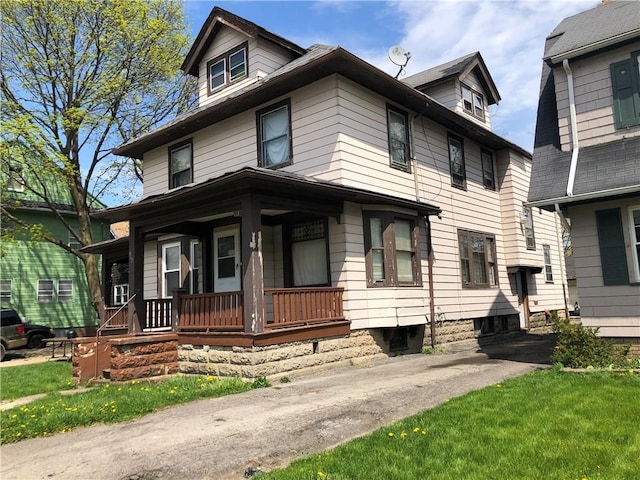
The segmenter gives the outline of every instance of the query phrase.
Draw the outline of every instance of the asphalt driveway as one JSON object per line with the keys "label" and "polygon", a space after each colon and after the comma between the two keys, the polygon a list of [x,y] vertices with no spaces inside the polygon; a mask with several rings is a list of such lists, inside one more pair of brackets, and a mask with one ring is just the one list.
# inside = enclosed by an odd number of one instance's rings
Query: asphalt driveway
{"label": "asphalt driveway", "polygon": [[351,367],[302,377],[286,384],[275,383],[273,387],[216,399],[208,399],[165,409],[130,422],[112,425],[98,425],[51,437],[33,439],[0,447],[1,461],[0,475],[2,479],[92,479],[142,480],[155,479],[241,479],[248,466],[267,470],[288,464],[293,459],[326,449],[463,394],[548,365],[554,342],[553,335],[522,334],[504,343],[462,348],[455,352],[431,355],[418,354],[389,358],[370,366]]}

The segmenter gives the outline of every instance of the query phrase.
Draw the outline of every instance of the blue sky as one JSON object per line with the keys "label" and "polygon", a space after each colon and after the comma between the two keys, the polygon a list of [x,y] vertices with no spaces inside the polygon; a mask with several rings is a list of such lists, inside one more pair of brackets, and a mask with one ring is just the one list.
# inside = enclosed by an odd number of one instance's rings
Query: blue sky
{"label": "blue sky", "polygon": [[297,2],[287,1],[221,1],[185,0],[185,12],[194,37],[198,33],[211,10],[216,5],[257,24],[305,48],[317,43],[341,46],[394,76],[399,69],[389,61],[387,54],[389,47],[399,44],[413,55],[405,72],[410,75],[475,51],[480,51],[502,97],[500,104],[493,108],[491,120],[495,132],[528,150],[532,150],[543,47],[546,37],[562,19],[597,6],[600,0],[523,0],[519,1],[477,0],[456,1],[452,0],[392,1],[387,2],[334,0]]}

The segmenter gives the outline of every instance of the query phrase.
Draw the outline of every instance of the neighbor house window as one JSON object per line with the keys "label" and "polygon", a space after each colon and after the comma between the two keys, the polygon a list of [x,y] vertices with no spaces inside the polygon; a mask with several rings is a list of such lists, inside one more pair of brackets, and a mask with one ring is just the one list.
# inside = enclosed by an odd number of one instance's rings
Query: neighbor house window
{"label": "neighbor house window", "polygon": [[595,211],[596,228],[598,237],[598,243],[603,281],[603,285],[607,286],[612,285],[626,285],[629,283],[628,268],[626,249],[622,219],[621,210],[617,208],[611,209]]}
{"label": "neighbor house window", "polygon": [[531,207],[523,206],[523,213],[522,211],[523,219],[523,226],[526,239],[526,246],[528,250],[534,250],[536,249],[534,229],[533,218]]}
{"label": "neighbor house window", "polygon": [[49,280],[39,279],[37,287],[37,299],[38,303],[49,303],[54,301],[54,280]]}
{"label": "neighbor house window", "polygon": [[210,94],[222,87],[231,84],[235,81],[246,77],[248,73],[247,60],[247,55],[248,43],[246,42],[241,45],[212,60],[207,63],[208,87],[208,93]]}
{"label": "neighbor house window", "polygon": [[449,134],[448,140],[451,181],[453,186],[461,188],[466,188],[466,173],[464,153],[463,143],[462,139]]}
{"label": "neighbor house window", "polygon": [[291,245],[291,265],[293,286],[326,285],[330,284],[327,251],[327,226],[325,218],[301,223],[292,224],[289,229],[289,241]]}
{"label": "neighbor house window", "polygon": [[640,206],[634,206],[629,209],[629,224],[630,236],[632,245],[633,267],[636,282],[640,282]]}
{"label": "neighbor house window", "polygon": [[407,171],[410,169],[410,146],[408,122],[408,117],[406,113],[387,105],[387,118],[388,140],[391,166],[397,168]]}
{"label": "neighbor house window", "polygon": [[273,168],[290,164],[292,160],[291,131],[291,127],[290,104],[289,99],[257,112],[258,152],[258,162],[259,166]]}
{"label": "neighbor house window", "polygon": [[640,125],[640,51],[632,53],[631,58],[610,65],[615,125],[618,129]]}
{"label": "neighbor house window", "polygon": [[191,272],[190,281],[190,293],[193,294],[202,293],[201,278],[200,274],[201,268],[201,247],[199,241],[193,239],[190,244],[191,255],[190,258],[190,268]]}
{"label": "neighbor house window", "polygon": [[0,303],[12,303],[12,279],[0,279]]}
{"label": "neighbor house window", "polygon": [[24,181],[22,177],[22,167],[18,166],[9,166],[9,173],[7,181],[7,190],[15,192],[24,192]]}
{"label": "neighbor house window", "polygon": [[191,183],[193,180],[192,168],[193,164],[193,151],[191,141],[170,147],[169,148],[169,171],[170,169],[169,188],[171,189]]}
{"label": "neighbor house window", "polygon": [[545,268],[545,281],[548,283],[553,283],[553,277],[551,257],[550,245],[543,245],[544,262]]}
{"label": "neighbor house window", "polygon": [[114,305],[124,305],[128,301],[129,297],[129,284],[121,284],[119,285],[114,285],[113,290],[113,301]]}
{"label": "neighbor house window", "polygon": [[468,288],[487,288],[498,284],[498,278],[495,243],[495,237],[490,234],[458,230],[458,237],[461,266],[461,272],[462,286]]}
{"label": "neighbor house window", "polygon": [[494,162],[493,153],[487,150],[482,149],[481,154],[481,158],[483,178],[483,184],[487,189],[495,190]]}
{"label": "neighbor house window", "polygon": [[68,233],[68,246],[76,250],[82,248],[82,245],[74,234],[70,230]]}
{"label": "neighbor house window", "polygon": [[484,121],[485,116],[485,112],[484,101],[483,95],[473,89],[465,84],[461,84],[461,89],[463,102],[463,106],[464,110],[476,117]]}
{"label": "neighbor house window", "polygon": [[394,214],[390,212],[363,212],[366,264],[368,286],[410,286],[422,284],[420,269],[419,240],[419,232],[417,219]]}
{"label": "neighbor house window", "polygon": [[173,296],[173,291],[181,287],[181,247],[180,243],[173,243],[162,246],[162,293],[164,298],[169,298]]}
{"label": "neighbor house window", "polygon": [[73,296],[73,280],[58,280],[58,302],[67,302],[72,300]]}

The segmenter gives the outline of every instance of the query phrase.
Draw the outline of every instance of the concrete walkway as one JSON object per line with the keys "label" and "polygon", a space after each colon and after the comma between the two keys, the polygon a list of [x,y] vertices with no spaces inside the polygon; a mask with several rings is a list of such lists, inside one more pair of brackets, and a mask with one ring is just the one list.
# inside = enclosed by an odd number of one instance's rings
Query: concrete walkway
{"label": "concrete walkway", "polygon": [[209,399],[169,408],[127,423],[94,426],[46,438],[39,438],[2,446],[0,476],[3,480],[18,479],[117,479],[124,480],[173,479],[242,479],[246,467],[256,467],[266,471],[287,464],[293,459],[326,449],[428,408],[434,407],[448,399],[548,365],[553,343],[552,335],[523,335],[504,343],[463,349],[454,353],[427,355],[410,355],[390,358],[369,367],[353,367],[306,376],[286,384],[276,383],[273,387],[216,399]]}

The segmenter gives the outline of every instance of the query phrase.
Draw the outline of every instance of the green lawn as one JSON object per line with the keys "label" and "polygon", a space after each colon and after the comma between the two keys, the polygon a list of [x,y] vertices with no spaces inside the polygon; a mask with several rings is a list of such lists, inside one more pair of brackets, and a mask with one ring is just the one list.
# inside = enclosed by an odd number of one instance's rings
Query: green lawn
{"label": "green lawn", "polygon": [[261,475],[259,480],[276,479],[282,480],[433,479],[563,479],[640,479],[640,375],[631,373],[621,374],[604,373],[580,374],[549,370],[537,372],[474,392],[345,444],[331,451],[315,455],[295,462],[288,468]]}
{"label": "green lawn", "polygon": [[74,388],[75,384],[72,380],[72,367],[71,362],[47,362],[21,366],[0,368],[0,400],[11,400],[36,394],[53,392],[61,390]]}
{"label": "green lawn", "polygon": [[[107,384],[93,388],[85,392],[68,395],[49,393],[43,398],[24,405],[0,412],[0,443],[16,442],[28,438],[46,436],[97,423],[115,423],[141,416],[163,407],[187,402],[202,398],[215,397],[248,391],[253,388],[269,386],[264,377],[250,383],[238,378],[221,379],[216,377],[204,376],[177,376],[156,384],[143,381],[132,381],[125,384]],[[68,389],[71,378],[71,364],[44,363],[36,365],[3,368],[0,375],[3,398],[16,398],[37,393],[45,393],[61,389]],[[33,385],[22,389],[20,385],[28,374],[45,379],[40,389]]]}

